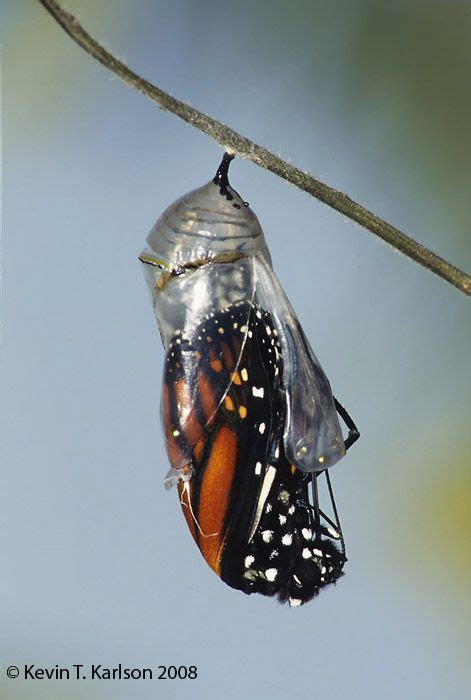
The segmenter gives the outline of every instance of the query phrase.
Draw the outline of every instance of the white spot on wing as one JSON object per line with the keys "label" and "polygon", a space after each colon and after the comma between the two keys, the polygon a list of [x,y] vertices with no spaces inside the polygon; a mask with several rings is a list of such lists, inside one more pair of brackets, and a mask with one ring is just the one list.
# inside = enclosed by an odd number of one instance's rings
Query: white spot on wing
{"label": "white spot on wing", "polygon": [[273,536],[273,531],[271,530],[266,530],[261,533],[262,538],[265,543],[269,543],[272,540]]}
{"label": "white spot on wing", "polygon": [[292,543],[292,534],[288,533],[283,536],[281,541],[284,546],[290,546]]}
{"label": "white spot on wing", "polygon": [[260,475],[261,474],[262,464],[259,462],[257,462],[255,466],[255,473],[256,475]]}
{"label": "white spot on wing", "polygon": [[261,422],[259,426],[259,433],[263,435],[265,431],[266,426],[264,422]]}
{"label": "white spot on wing", "polygon": [[254,397],[264,398],[264,387],[258,388],[254,386],[252,388],[252,393]]}
{"label": "white spot on wing", "polygon": [[249,568],[254,561],[255,560],[254,556],[250,555],[246,557],[245,558],[244,564],[246,568]]}
{"label": "white spot on wing", "polygon": [[271,582],[274,581],[277,575],[278,571],[276,568],[270,568],[265,571],[265,573],[267,580]]}

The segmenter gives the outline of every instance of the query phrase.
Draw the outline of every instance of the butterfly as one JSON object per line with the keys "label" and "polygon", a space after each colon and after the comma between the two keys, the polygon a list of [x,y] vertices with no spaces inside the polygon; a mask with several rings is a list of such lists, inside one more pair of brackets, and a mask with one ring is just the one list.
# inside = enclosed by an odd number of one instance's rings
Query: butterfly
{"label": "butterfly", "polygon": [[[162,389],[162,418],[171,469],[165,480],[166,487],[176,484],[183,513],[195,542],[209,566],[227,585],[244,592],[274,596],[296,608],[311,599],[325,586],[340,578],[347,557],[328,470],[360,435],[351,418],[333,396],[328,381],[272,269],[271,260],[258,219],[228,183],[228,168],[231,158],[226,154],[213,181],[183,197],[165,211],[148,237],[148,247],[139,257],[146,267],[154,308],[166,351]],[[320,508],[318,481],[324,473],[333,517]],[[343,437],[337,414],[341,415],[349,431],[346,441]]]}

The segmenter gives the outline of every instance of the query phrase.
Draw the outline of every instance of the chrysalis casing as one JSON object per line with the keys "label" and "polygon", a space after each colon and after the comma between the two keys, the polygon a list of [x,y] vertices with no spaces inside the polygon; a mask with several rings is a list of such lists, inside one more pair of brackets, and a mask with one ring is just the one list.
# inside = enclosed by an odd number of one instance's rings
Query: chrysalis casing
{"label": "chrysalis casing", "polygon": [[[228,183],[229,154],[225,154],[214,180],[173,202],[158,220],[147,238],[147,248],[140,254],[166,354],[162,393],[162,417],[171,469],[165,480],[167,486],[177,483],[181,505],[193,538],[210,567],[229,585],[244,592],[274,595],[296,607],[308,601],[324,586],[337,580],[347,559],[327,469],[336,463],[360,434],[346,412],[334,398],[329,383],[272,268],[270,255],[257,216]],[[324,472],[333,509],[333,521],[321,509],[318,498],[317,479]],[[347,424],[350,433],[344,442],[337,411]]]}

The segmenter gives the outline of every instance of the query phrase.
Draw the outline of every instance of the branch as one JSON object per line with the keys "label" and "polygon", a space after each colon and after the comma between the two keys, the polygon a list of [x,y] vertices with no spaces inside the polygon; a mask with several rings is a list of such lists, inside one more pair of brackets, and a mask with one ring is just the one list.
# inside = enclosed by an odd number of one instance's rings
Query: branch
{"label": "branch", "polygon": [[88,34],[74,17],[63,9],[55,0],[39,0],[42,4],[77,44],[126,83],[157,103],[160,108],[174,114],[211,137],[228,151],[242,158],[247,159],[284,179],[358,223],[402,253],[456,287],[465,294],[471,295],[471,277],[362,206],[343,193],[329,186],[303,171],[287,163],[274,154],[244,137],[222,123],[176,99],[138,75],[107,51]]}

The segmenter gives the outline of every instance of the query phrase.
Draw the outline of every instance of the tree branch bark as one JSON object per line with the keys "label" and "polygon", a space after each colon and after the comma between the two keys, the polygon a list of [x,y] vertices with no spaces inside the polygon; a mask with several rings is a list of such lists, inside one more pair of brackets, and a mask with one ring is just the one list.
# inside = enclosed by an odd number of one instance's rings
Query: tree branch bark
{"label": "tree branch bark", "polygon": [[107,51],[86,32],[74,16],[64,10],[56,0],[39,0],[42,4],[69,35],[77,43],[88,53],[114,73],[126,83],[157,103],[160,108],[176,115],[194,127],[198,128],[219,143],[223,148],[239,157],[247,159],[286,180],[359,224],[408,257],[453,285],[467,295],[471,295],[471,277],[410,237],[385,221],[343,193],[329,186],[296,167],[289,164],[273,153],[253,142],[217,120],[195,109],[175,98],[141,77]]}

